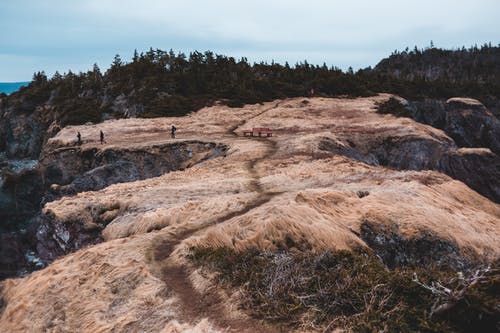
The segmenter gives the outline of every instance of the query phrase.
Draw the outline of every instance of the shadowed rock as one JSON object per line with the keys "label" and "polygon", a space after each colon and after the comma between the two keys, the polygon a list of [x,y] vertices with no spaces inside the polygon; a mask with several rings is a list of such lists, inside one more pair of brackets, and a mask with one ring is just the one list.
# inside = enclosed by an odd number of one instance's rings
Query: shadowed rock
{"label": "shadowed rock", "polygon": [[500,154],[500,120],[496,117],[480,102],[474,99],[464,98],[452,98],[444,102],[445,101],[427,99],[422,101],[403,102],[407,105],[408,111],[415,120],[444,130],[456,143],[460,147],[483,147],[488,148],[497,155]]}
{"label": "shadowed rock", "polygon": [[414,266],[424,266],[433,265],[451,267],[458,270],[462,270],[471,265],[462,255],[457,246],[445,240],[438,238],[431,234],[425,232],[414,238],[402,236],[394,226],[386,226],[378,222],[368,220],[364,220],[361,225],[360,237],[368,244],[389,268],[411,265]]}

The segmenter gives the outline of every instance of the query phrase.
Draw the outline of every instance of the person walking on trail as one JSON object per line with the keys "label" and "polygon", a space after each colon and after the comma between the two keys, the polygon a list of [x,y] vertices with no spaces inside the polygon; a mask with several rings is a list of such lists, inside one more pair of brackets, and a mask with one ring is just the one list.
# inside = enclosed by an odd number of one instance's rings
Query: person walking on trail
{"label": "person walking on trail", "polygon": [[79,132],[77,132],[77,145],[81,145],[82,144],[81,137],[81,133]]}
{"label": "person walking on trail", "polygon": [[171,138],[175,139],[173,138],[175,138],[175,133],[177,129],[173,124],[171,127]]}
{"label": "person walking on trail", "polygon": [[101,129],[100,134],[100,143],[102,144],[106,143],[104,139],[104,134]]}

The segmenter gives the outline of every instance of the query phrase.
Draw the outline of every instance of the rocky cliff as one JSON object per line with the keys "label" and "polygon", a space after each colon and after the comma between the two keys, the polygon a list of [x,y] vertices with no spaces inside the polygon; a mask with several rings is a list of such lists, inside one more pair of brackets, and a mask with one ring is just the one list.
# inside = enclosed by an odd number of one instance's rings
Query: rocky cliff
{"label": "rocky cliff", "polygon": [[459,147],[483,147],[488,148],[493,152],[498,155],[500,154],[500,120],[493,115],[482,103],[476,100],[468,98],[452,98],[445,101],[441,100],[426,100],[420,101],[404,102],[408,111],[412,118],[418,121],[443,130],[452,138]]}
{"label": "rocky cliff", "polygon": [[[54,145],[52,139],[45,147],[35,168],[16,173],[5,174],[2,186],[3,203],[1,228],[10,232],[1,235],[2,241],[0,248],[0,276],[4,277],[24,273],[34,268],[32,257],[36,259],[37,267],[47,264],[60,256],[101,240],[99,232],[112,218],[112,214],[103,215],[107,210],[95,213],[96,224],[85,225],[77,217],[70,226],[62,223],[49,214],[39,214],[43,204],[65,196],[70,196],[87,191],[96,191],[113,184],[129,182],[156,177],[169,172],[186,168],[224,153],[226,147],[211,142],[189,141],[166,143],[162,142],[146,147],[117,148],[106,144],[96,147],[90,143],[78,147],[74,139],[63,146]],[[113,207],[112,211],[120,207]]]}
{"label": "rocky cliff", "polygon": [[[21,278],[4,280],[0,285],[0,327],[1,331],[46,330],[158,331],[179,332],[188,329],[204,331],[296,331],[325,329],[335,319],[340,327],[361,327],[360,319],[381,314],[388,320],[370,320],[377,329],[388,323],[466,331],[469,324],[461,322],[477,309],[465,304],[455,304],[460,316],[425,317],[435,301],[421,285],[433,280],[417,279],[456,277],[456,270],[462,270],[465,282],[471,269],[492,274],[479,269],[500,259],[500,207],[494,200],[498,194],[498,157],[493,150],[494,142],[472,136],[470,144],[493,143],[490,148],[464,147],[444,131],[406,118],[378,114],[377,107],[392,96],[388,95],[356,99],[302,98],[280,100],[233,109],[222,106],[207,107],[183,118],[130,119],[110,120],[100,124],[64,128],[45,143],[38,168],[46,183],[45,204],[32,226],[29,251],[12,245],[2,251],[30,258],[31,267],[48,264],[46,268]],[[451,100],[444,110],[457,110],[455,133],[462,135],[475,132],[462,117],[484,117],[484,108],[470,110],[462,106],[476,102]],[[243,137],[242,131],[256,127],[272,127],[273,137]],[[480,318],[474,315],[473,327],[490,327],[495,320],[486,311]],[[179,129],[175,140],[165,135],[172,123]],[[83,146],[75,146],[75,134],[78,130],[84,139]],[[107,143],[102,145],[95,139],[103,129]],[[356,298],[356,293],[371,295],[373,302]],[[332,297],[335,291],[337,304],[322,301]],[[309,294],[294,289],[307,285]],[[350,299],[343,304],[342,294]],[[11,260],[4,267],[15,265]]]}

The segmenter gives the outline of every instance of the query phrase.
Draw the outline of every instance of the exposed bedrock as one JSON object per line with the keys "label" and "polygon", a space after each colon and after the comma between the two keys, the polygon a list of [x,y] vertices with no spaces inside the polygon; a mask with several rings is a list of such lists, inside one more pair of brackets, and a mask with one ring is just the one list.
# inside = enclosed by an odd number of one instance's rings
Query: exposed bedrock
{"label": "exposed bedrock", "polygon": [[60,148],[43,154],[40,162],[43,169],[44,181],[50,186],[50,193],[47,197],[48,201],[62,195],[69,195],[84,191],[98,190],[115,183],[121,183],[156,177],[168,172],[186,168],[201,161],[222,155],[228,148],[220,144],[195,141],[185,141],[177,143],[158,145],[150,147],[123,149],[117,150],[112,148],[101,150],[96,148],[82,149],[78,147]]}
{"label": "exposed bedrock", "polygon": [[377,221],[372,221],[366,219],[361,223],[360,236],[367,244],[382,260],[389,268],[393,268],[407,265],[414,266],[426,267],[430,265],[435,265],[439,267],[451,267],[457,270],[462,270],[472,265],[472,263],[462,255],[457,245],[443,239],[441,239],[430,233],[423,233],[418,236],[409,238],[402,236],[396,226],[387,226]]}
{"label": "exposed bedrock", "polygon": [[461,148],[447,151],[441,158],[437,170],[441,171],[453,178],[463,182],[479,193],[500,204],[500,157],[487,149],[475,148]]}
{"label": "exposed bedrock", "polygon": [[41,213],[40,208],[44,202],[85,191],[95,191],[116,183],[130,182],[159,176],[165,173],[190,167],[205,160],[222,155],[228,149],[225,145],[195,141],[181,142],[151,146],[142,148],[118,149],[109,148],[101,150],[95,148],[85,149],[79,147],[61,148],[45,152],[42,156],[38,168],[6,176],[0,192],[0,204],[2,208],[2,229],[11,233],[1,234],[0,253],[0,278],[28,272],[47,264],[60,256],[101,241],[101,231],[116,215],[120,208],[114,206],[90,207],[89,215],[92,219],[92,224],[85,220],[60,221],[49,213]]}
{"label": "exposed bedrock", "polygon": [[75,251],[79,249],[102,241],[101,231],[117,214],[120,208],[116,205],[107,206],[103,205],[99,207],[88,207],[88,214],[93,222],[77,218],[70,220],[61,221],[50,213],[40,213],[30,220],[30,224],[20,231],[0,234],[0,280],[8,277],[25,274],[44,267],[54,260],[61,256]]}
{"label": "exposed bedrock", "polygon": [[27,251],[27,247],[25,247],[23,242],[22,235],[14,233],[0,233],[0,280],[16,275],[20,271],[26,266],[26,262],[23,254]]}
{"label": "exposed bedrock", "polygon": [[35,215],[40,209],[40,200],[44,192],[44,188],[40,174],[37,169],[29,169],[17,173],[10,171],[3,171],[0,183],[0,233],[5,232],[15,231],[25,226],[29,219]]}
{"label": "exposed bedrock", "polygon": [[16,102],[9,106],[0,101],[0,152],[3,151],[7,154],[7,157],[20,159],[25,158],[37,159],[45,141],[57,133],[61,129],[54,120],[51,112],[53,109],[50,105],[42,106],[37,106],[24,97],[20,97]]}
{"label": "exposed bedrock", "polygon": [[411,115],[415,120],[443,130],[453,139],[459,147],[486,147],[498,155],[500,154],[500,120],[496,117],[482,104],[477,100],[465,98],[451,98],[445,102],[438,100],[432,100],[414,101],[407,103],[407,109]]}
{"label": "exposed bedrock", "polygon": [[41,214],[34,219],[32,228],[28,237],[31,241],[31,248],[44,266],[61,256],[75,251],[86,246],[98,243],[102,241],[100,231],[104,224],[87,225],[81,221],[61,221],[49,214]]}
{"label": "exposed bedrock", "polygon": [[474,148],[457,148],[451,141],[442,138],[430,139],[419,137],[406,136],[400,137],[390,136],[378,141],[361,140],[357,142],[352,140],[325,138],[319,144],[320,149],[343,155],[350,158],[372,165],[386,166],[402,170],[434,170],[442,172],[455,179],[460,180],[479,193],[496,202],[500,202],[500,158],[488,149]]}

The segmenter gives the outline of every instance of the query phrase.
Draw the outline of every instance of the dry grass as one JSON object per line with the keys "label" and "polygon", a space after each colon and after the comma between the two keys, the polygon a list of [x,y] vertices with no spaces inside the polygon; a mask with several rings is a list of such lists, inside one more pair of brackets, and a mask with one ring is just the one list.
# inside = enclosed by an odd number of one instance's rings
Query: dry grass
{"label": "dry grass", "polygon": [[[266,262],[294,272],[286,258],[299,258],[304,251],[316,256],[322,253],[361,248],[370,251],[363,239],[359,237],[363,220],[397,229],[401,236],[410,239],[428,233],[455,245],[462,255],[472,260],[493,260],[500,257],[500,206],[479,195],[463,184],[437,172],[425,171],[399,171],[369,165],[321,150],[318,144],[326,138],[343,144],[349,140],[361,147],[388,137],[427,139],[446,143],[450,140],[443,132],[409,120],[376,113],[376,103],[389,99],[389,94],[369,98],[345,99],[293,99],[231,109],[221,106],[205,108],[186,117],[157,119],[122,119],[101,124],[64,128],[45,149],[55,149],[73,144],[77,131],[81,132],[86,146],[101,148],[97,141],[100,128],[105,132],[108,148],[121,149],[148,147],[170,141],[167,130],[173,122],[179,130],[177,140],[196,140],[221,143],[230,147],[226,156],[206,161],[188,169],[141,181],[113,185],[96,192],[85,192],[47,204],[43,210],[66,224],[76,221],[102,225],[105,243],[81,250],[58,260],[45,269],[24,278],[4,281],[0,294],[6,305],[0,320],[0,332],[31,331],[74,332],[79,331],[182,331],[191,329],[210,332],[208,321],[200,323],[180,318],[180,298],[159,278],[158,267],[152,263],[151,254],[155,237],[170,239],[178,235],[188,235],[177,247],[169,260],[177,264],[185,264],[184,256],[192,248],[217,250],[225,249],[231,253],[244,254],[253,249],[260,253],[285,251],[289,255],[281,261],[262,256]],[[270,155],[268,142],[234,135],[252,127],[272,127],[276,132],[273,141],[277,150]],[[393,307],[383,305],[395,301],[368,297],[359,300],[364,306],[382,310],[388,318],[394,318]],[[264,198],[269,199],[248,211],[242,209]],[[305,268],[315,260],[304,258],[298,265]],[[363,292],[374,295],[379,291],[371,287]],[[380,278],[387,277],[383,270],[376,270]],[[311,316],[321,316],[321,312],[311,310]],[[203,228],[217,220],[215,227]],[[192,236],[187,230],[200,230]],[[235,309],[236,303],[227,306]]]}

